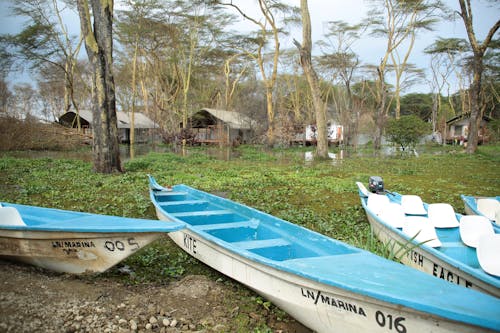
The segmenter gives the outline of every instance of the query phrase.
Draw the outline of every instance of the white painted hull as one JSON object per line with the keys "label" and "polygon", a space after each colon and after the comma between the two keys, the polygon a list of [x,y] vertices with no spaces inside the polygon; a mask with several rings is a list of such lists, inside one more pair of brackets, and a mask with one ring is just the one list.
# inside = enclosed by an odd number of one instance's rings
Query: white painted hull
{"label": "white painted hull", "polygon": [[89,233],[9,230],[2,229],[0,233],[0,256],[6,259],[23,262],[58,272],[77,274],[88,273],[96,273],[105,271],[161,236],[161,233]]}
{"label": "white painted hull", "polygon": [[[253,261],[227,250],[218,244],[209,241],[188,229],[180,231],[169,233],[174,242],[192,256],[231,278],[242,283],[274,303],[306,326],[320,333],[345,332],[480,332],[486,330],[422,313],[399,305],[395,305],[372,298],[324,284]],[[158,218],[162,220],[169,220],[161,211],[157,209]]]}
{"label": "white painted hull", "polygon": [[[371,226],[373,232],[381,242],[385,244],[395,252],[407,253],[400,258],[401,262],[406,265],[455,284],[468,288],[496,296],[500,298],[500,290],[471,275],[444,261],[420,247],[415,247],[397,233],[377,221],[374,217],[367,213],[367,217]],[[412,250],[407,250],[409,246]]]}

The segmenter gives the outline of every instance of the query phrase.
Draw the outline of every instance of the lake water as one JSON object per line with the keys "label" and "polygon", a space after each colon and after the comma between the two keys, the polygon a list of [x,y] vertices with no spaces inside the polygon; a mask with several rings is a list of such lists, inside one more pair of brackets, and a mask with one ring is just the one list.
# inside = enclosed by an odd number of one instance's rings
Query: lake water
{"label": "lake water", "polygon": [[[220,160],[229,160],[241,157],[241,152],[230,148],[210,147],[212,146],[191,148],[173,147],[161,145],[156,145],[140,144],[134,146],[133,153],[134,157],[138,157],[146,155],[151,152],[173,152],[183,156],[188,156],[192,154],[205,154],[210,157]],[[77,159],[92,162],[92,157],[91,147],[77,151],[27,151],[9,152],[10,156],[25,158],[58,158]],[[400,151],[390,146],[384,146],[380,151],[367,153],[360,151],[342,150],[344,149],[333,151],[328,154],[332,164],[336,164],[341,163],[344,159],[355,156],[360,156],[368,154],[371,156],[390,156],[400,154]],[[296,160],[303,160],[306,165],[309,165],[315,161],[314,150],[313,146],[308,151],[297,151],[294,153],[275,150],[269,151],[266,153],[276,156],[278,160],[289,160],[291,155]],[[123,163],[131,159],[131,150],[129,145],[120,145],[120,156]]]}

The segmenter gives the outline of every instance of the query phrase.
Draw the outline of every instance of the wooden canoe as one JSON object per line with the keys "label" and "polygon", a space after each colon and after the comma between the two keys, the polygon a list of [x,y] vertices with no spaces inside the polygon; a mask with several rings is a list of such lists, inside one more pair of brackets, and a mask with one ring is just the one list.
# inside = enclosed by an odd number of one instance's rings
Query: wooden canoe
{"label": "wooden canoe", "polygon": [[457,286],[351,246],[238,203],[197,190],[185,185],[177,185],[171,188],[163,188],[150,176],[150,195],[160,220],[186,223],[186,229],[168,234],[181,248],[194,257],[231,278],[247,286],[275,304],[308,327],[318,332],[474,332],[496,330],[500,327],[500,299]]}
{"label": "wooden canoe", "polygon": [[[434,276],[458,285],[500,297],[500,277],[487,273],[479,261],[476,247],[468,246],[464,241],[464,228],[468,218],[454,212],[450,205],[421,203],[409,208],[403,208],[403,202],[406,198],[419,200],[419,197],[402,195],[395,192],[387,192],[383,194],[368,193],[363,184],[357,183],[360,199],[374,234],[395,253],[399,253],[398,259],[404,264]],[[439,209],[445,207],[452,212],[447,216],[442,215],[437,223],[429,213],[429,207],[435,207]],[[491,226],[489,233],[496,234]],[[423,235],[430,232],[429,236]]]}
{"label": "wooden canoe", "polygon": [[0,203],[0,256],[7,259],[23,262],[58,272],[77,274],[103,272],[158,238],[165,233],[181,229],[184,225],[180,223],[171,224],[155,220],[150,220],[118,217],[15,204]]}
{"label": "wooden canoe", "polygon": [[464,203],[464,207],[466,214],[471,215],[478,215],[483,216],[489,219],[497,232],[500,232],[500,196],[492,197],[486,197],[472,196],[460,195]]}

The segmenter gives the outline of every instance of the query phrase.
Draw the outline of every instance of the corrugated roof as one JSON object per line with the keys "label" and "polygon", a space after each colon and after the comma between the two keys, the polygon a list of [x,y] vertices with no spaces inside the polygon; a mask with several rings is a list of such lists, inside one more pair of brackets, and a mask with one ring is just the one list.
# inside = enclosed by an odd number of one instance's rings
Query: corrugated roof
{"label": "corrugated roof", "polygon": [[[155,128],[159,127],[152,120],[142,113],[138,112],[134,112],[134,128],[141,128],[146,129]],[[130,124],[131,120],[130,119],[131,113],[129,112],[117,111],[117,124],[118,128],[130,128]],[[86,120],[91,124],[93,119],[91,110],[80,110],[79,113],[80,117]],[[76,114],[73,111],[67,113],[70,113]]]}
{"label": "corrugated roof", "polygon": [[209,113],[215,117],[221,120],[225,123],[231,128],[236,129],[250,129],[255,126],[255,121],[245,115],[235,111],[220,110],[216,109],[204,108],[197,112],[204,111]]}

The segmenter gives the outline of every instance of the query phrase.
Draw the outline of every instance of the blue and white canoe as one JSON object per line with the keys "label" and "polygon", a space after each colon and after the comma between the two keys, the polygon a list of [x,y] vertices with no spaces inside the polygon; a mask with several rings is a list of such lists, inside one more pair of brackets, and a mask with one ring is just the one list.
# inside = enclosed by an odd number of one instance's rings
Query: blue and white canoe
{"label": "blue and white canoe", "polygon": [[395,192],[387,192],[383,194],[368,193],[364,185],[357,182],[358,190],[362,204],[374,234],[395,253],[399,253],[398,259],[404,264],[458,285],[500,297],[500,234],[495,231],[489,220],[481,216],[457,215],[451,205],[443,203],[427,204],[422,202],[421,198],[415,195],[402,195]]}
{"label": "blue and white canoe", "polygon": [[472,196],[460,195],[463,201],[466,214],[471,215],[478,215],[483,216],[489,219],[492,223],[497,233],[500,232],[500,196],[492,197],[486,197]]}
{"label": "blue and white canoe", "polygon": [[10,260],[19,261],[55,271],[74,274],[103,272],[158,238],[165,233],[176,231],[184,227],[184,223],[167,223],[156,220],[150,220],[118,217],[39,207],[5,203],[0,203],[0,256]]}
{"label": "blue and white canoe", "polygon": [[150,195],[160,220],[186,223],[186,228],[169,234],[175,243],[195,258],[252,289],[316,332],[471,332],[494,331],[500,329],[500,300],[494,297],[456,286],[418,271],[351,246],[238,203],[182,185],[164,189],[150,176]]}

